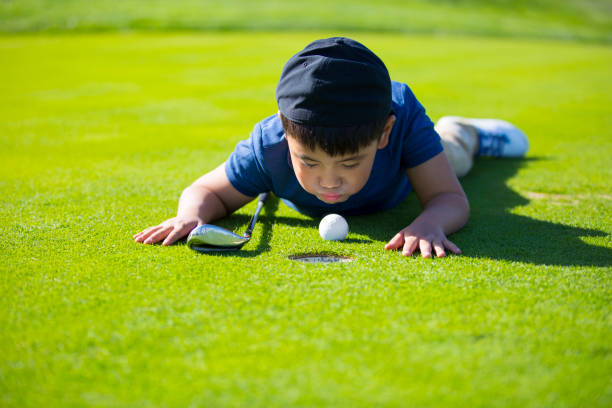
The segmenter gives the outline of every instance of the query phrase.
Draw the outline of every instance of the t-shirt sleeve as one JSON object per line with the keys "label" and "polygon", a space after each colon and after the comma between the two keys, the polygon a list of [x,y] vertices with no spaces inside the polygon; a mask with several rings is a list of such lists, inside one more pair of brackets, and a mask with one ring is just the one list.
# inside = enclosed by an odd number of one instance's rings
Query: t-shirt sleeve
{"label": "t-shirt sleeve", "polygon": [[252,197],[256,196],[261,193],[272,190],[270,180],[264,169],[263,163],[261,143],[262,138],[261,131],[261,127],[258,123],[248,139],[239,142],[225,164],[225,171],[228,178],[233,187],[243,194]]}
{"label": "t-shirt sleeve", "polygon": [[403,168],[410,168],[421,164],[439,154],[443,149],[439,136],[434,129],[434,124],[427,115],[423,106],[416,98],[409,88],[405,85],[404,94],[404,100],[406,109],[404,112],[406,122],[405,137],[403,145]]}

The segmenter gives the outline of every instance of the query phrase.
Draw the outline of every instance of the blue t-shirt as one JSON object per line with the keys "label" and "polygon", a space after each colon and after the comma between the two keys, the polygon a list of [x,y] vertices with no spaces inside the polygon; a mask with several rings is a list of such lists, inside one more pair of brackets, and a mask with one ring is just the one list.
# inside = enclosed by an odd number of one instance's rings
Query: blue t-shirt
{"label": "blue t-shirt", "polygon": [[299,183],[293,170],[288,147],[281,121],[277,115],[270,116],[256,125],[249,138],[238,143],[234,151],[226,162],[225,170],[231,184],[241,193],[253,197],[263,192],[271,191],[291,207],[304,214],[315,216],[331,213],[350,215],[370,213],[392,208],[405,199],[412,189],[406,174],[406,169],[416,166],[434,157],[442,151],[440,139],[424,109],[407,85],[397,82],[392,82],[392,97],[393,109],[396,119],[386,147],[377,151],[370,176],[365,186],[357,193],[349,197],[347,201],[335,204],[327,204],[303,189]]}

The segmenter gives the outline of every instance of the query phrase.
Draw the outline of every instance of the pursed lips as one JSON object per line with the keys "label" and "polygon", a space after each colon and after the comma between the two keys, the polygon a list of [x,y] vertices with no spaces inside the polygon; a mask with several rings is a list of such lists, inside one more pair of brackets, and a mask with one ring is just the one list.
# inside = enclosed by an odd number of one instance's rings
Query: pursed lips
{"label": "pursed lips", "polygon": [[337,201],[343,195],[339,194],[323,193],[321,193],[321,197],[326,201]]}

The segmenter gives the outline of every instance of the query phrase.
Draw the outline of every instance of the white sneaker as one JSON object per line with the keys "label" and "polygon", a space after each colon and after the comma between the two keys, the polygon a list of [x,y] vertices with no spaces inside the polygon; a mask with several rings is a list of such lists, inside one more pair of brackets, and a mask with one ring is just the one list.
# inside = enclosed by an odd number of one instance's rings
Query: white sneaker
{"label": "white sneaker", "polygon": [[497,119],[467,119],[466,117],[465,122],[475,127],[479,140],[479,148],[476,156],[507,157],[523,157],[529,149],[529,143],[526,135],[516,126],[506,121]]}

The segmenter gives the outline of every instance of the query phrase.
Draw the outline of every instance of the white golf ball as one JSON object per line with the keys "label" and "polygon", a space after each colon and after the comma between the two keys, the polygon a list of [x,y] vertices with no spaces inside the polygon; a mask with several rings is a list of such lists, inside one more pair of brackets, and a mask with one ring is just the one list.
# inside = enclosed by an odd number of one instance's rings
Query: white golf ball
{"label": "white golf ball", "polygon": [[325,240],[339,241],[343,240],[347,237],[349,229],[347,221],[341,216],[337,214],[329,214],[324,217],[321,221],[319,227],[319,232],[321,237]]}

